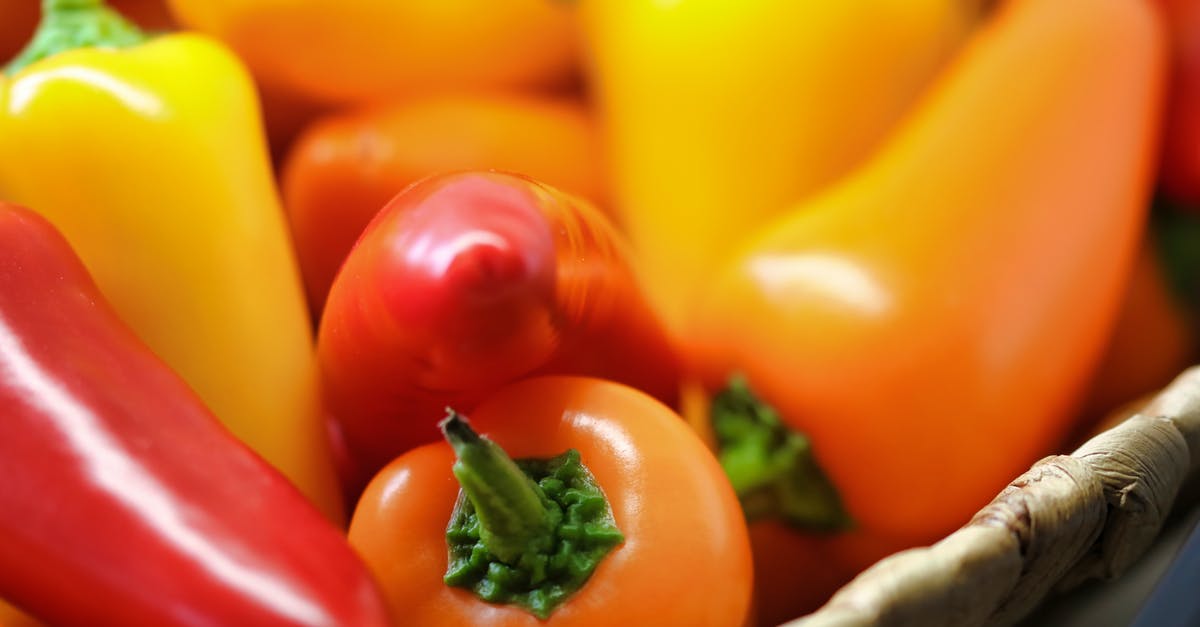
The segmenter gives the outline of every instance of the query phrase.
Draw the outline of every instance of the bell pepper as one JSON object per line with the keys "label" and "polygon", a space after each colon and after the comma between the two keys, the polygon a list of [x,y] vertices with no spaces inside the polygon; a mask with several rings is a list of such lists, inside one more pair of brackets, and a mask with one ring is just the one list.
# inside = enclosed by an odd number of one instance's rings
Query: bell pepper
{"label": "bell pepper", "polygon": [[194,392],[119,319],[64,238],[42,216],[11,205],[0,204],[0,405],[4,410],[0,433],[0,596],[53,625],[387,625],[387,613],[375,584],[344,536],[281,475],[223,428]]}
{"label": "bell pepper", "polygon": [[534,373],[592,375],[629,384],[672,404],[678,394],[679,363],[656,318],[651,314],[628,267],[622,241],[604,215],[583,202],[530,179],[500,172],[462,172],[431,177],[411,186],[382,209],[365,230],[334,280],[318,332],[318,353],[327,407],[341,430],[353,463],[359,466],[349,483],[360,489],[375,472],[404,450],[438,439],[437,418],[447,405],[468,413],[478,401],[505,384]]}
{"label": "bell pepper", "polygon": [[839,178],[866,157],[898,122],[974,26],[981,7],[977,0],[875,0],[852,2],[753,0],[580,0],[579,5],[590,66],[590,85],[596,96],[611,165],[614,209],[629,235],[651,300],[675,337],[720,260],[756,228],[800,199]]}
{"label": "bell pepper", "polygon": [[[746,528],[735,496],[715,459],[675,413],[644,394],[613,382],[577,377],[542,377],[522,381],[496,392],[470,414],[470,424],[487,437],[478,437],[454,418],[444,424],[447,440],[414,449],[393,461],[373,479],[353,515],[348,537],[378,579],[394,616],[408,624],[429,626],[483,624],[557,627],[590,625],[735,626],[745,624],[750,603],[751,568]],[[565,596],[557,593],[582,579],[583,583]],[[533,577],[545,563],[545,579]],[[516,468],[507,455],[522,461]],[[474,520],[461,515],[475,510]]]}
{"label": "bell pepper", "polygon": [[338,484],[321,415],[313,339],[295,259],[267,156],[258,106],[251,81],[239,61],[220,44],[195,34],[167,35],[148,39],[97,0],[45,0],[46,18],[35,41],[0,80],[0,198],[34,207],[67,237],[118,312],[137,334],[196,390],[217,416],[237,435],[290,478],[334,520],[344,520]]}
{"label": "bell pepper", "polygon": [[418,180],[443,171],[497,169],[521,173],[598,204],[604,200],[603,181],[596,137],[590,116],[579,101],[531,96],[491,95],[452,95],[423,98],[332,114],[316,121],[300,138],[282,168],[283,197],[305,282],[312,314],[318,317],[336,272],[370,219],[399,191]]}
{"label": "bell pepper", "polygon": [[[713,276],[688,336],[702,382],[729,422],[721,458],[761,521],[778,520],[794,526],[799,543],[805,530],[828,533],[828,563],[864,566],[897,548],[931,542],[963,524],[1014,476],[1057,446],[1069,432],[1083,392],[1113,329],[1143,230],[1152,183],[1164,78],[1164,32],[1151,7],[1126,0],[1011,0],[1001,4],[896,135],[861,169],[815,198],[800,203],[754,237]],[[757,573],[805,581],[806,573]],[[744,385],[721,391],[734,374]],[[756,554],[779,549],[757,545]]]}
{"label": "bell pepper", "polygon": [[1157,0],[1157,4],[1165,15],[1170,34],[1171,48],[1171,73],[1160,176],[1164,192],[1176,201],[1196,210],[1200,210],[1200,4],[1192,0]]}
{"label": "bell pepper", "polygon": [[578,50],[570,4],[543,0],[457,0],[449,5],[443,0],[355,0],[336,2],[319,0],[167,0],[181,24],[225,41],[259,76],[328,102],[373,102],[425,92],[546,87],[565,83],[576,69]]}

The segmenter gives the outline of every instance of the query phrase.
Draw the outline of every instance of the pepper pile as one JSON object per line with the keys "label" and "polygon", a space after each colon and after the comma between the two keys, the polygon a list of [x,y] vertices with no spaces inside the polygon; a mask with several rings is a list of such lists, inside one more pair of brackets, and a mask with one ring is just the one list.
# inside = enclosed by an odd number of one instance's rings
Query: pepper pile
{"label": "pepper pile", "polygon": [[0,625],[775,625],[808,612],[874,560],[950,533],[1035,459],[1062,449],[1106,412],[1158,388],[1198,356],[1200,328],[1192,313],[1200,288],[1200,3],[1180,0],[868,0],[863,2],[551,0],[41,0],[0,0],[0,230],[0,600]]}

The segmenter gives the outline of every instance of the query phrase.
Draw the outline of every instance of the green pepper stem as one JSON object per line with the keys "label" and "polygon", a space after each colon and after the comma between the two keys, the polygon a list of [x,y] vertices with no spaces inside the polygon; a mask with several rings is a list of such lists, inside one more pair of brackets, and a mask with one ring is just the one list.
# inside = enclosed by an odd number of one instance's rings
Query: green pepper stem
{"label": "green pepper stem", "polygon": [[145,34],[133,24],[107,6],[104,0],[43,0],[41,21],[30,43],[5,67],[4,72],[10,75],[38,61],[69,50],[93,47],[122,48],[137,45],[147,40]]}
{"label": "green pepper stem", "polygon": [[711,416],[718,443],[718,458],[740,499],[744,513],[749,520],[776,519],[809,531],[838,531],[851,527],[852,521],[843,507],[836,489],[817,464],[810,442],[806,436],[787,427],[774,409],[754,395],[743,375],[734,375],[724,390],[714,398],[711,407]]}
{"label": "green pepper stem", "polygon": [[457,459],[452,470],[467,497],[475,508],[480,525],[480,539],[488,550],[501,561],[515,565],[531,546],[553,539],[553,522],[549,517],[540,488],[524,473],[502,448],[473,430],[466,419],[452,410],[448,410],[448,417],[439,424],[443,434],[455,452]]}

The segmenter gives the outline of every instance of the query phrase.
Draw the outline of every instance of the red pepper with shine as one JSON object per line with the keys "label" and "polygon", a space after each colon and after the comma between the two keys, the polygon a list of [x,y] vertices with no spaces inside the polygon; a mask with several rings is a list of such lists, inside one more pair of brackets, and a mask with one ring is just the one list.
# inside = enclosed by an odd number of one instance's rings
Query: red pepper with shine
{"label": "red pepper with shine", "polygon": [[605,216],[590,205],[526,177],[494,172],[464,172],[435,176],[414,184],[387,204],[367,226],[333,282],[319,329],[318,352],[327,403],[351,456],[351,493],[399,453],[441,437],[436,425],[449,405],[466,413],[491,392],[512,381],[533,374],[575,374],[610,379],[638,388],[672,405],[677,397],[679,363],[636,283],[622,239]]}
{"label": "red pepper with shine", "polygon": [[0,202],[0,438],[0,595],[51,625],[387,625],[387,616],[376,586],[344,537],[280,474],[223,428],[190,388],[129,330],[106,302],[68,243],[45,219],[27,210]]}

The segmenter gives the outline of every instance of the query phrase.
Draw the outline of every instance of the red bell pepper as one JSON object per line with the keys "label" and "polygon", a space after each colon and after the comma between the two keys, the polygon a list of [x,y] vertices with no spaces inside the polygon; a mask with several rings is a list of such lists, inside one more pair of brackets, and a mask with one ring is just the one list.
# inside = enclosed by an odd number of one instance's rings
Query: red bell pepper
{"label": "red bell pepper", "polygon": [[343,536],[282,475],[227,432],[187,385],[144,345],[114,313],[65,239],[45,219],[25,209],[0,203],[0,446],[0,597],[55,625],[387,625],[386,611],[374,582]]}
{"label": "red bell pepper", "polygon": [[354,495],[376,471],[405,450],[442,438],[436,426],[447,405],[468,413],[479,400],[505,384],[530,374],[574,374],[610,379],[638,388],[671,405],[676,401],[680,364],[636,284],[618,233],[604,215],[587,204],[527,178],[492,172],[466,172],[431,177],[415,184],[379,211],[349,254],[331,288],[318,333],[318,355],[328,407],[341,430],[352,461],[348,489]]}

